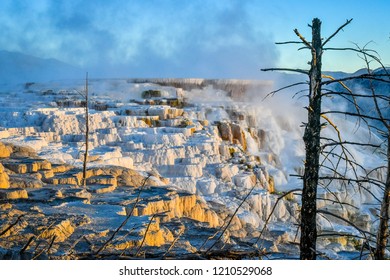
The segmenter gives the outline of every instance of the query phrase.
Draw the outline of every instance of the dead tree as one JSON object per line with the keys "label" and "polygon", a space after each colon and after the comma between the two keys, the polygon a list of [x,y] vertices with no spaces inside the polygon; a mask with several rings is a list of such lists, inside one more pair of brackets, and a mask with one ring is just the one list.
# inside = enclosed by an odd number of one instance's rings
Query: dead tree
{"label": "dead tree", "polygon": [[[302,200],[300,230],[301,230],[300,247],[300,259],[316,259],[316,253],[317,227],[316,223],[317,213],[317,191],[319,176],[321,145],[321,116],[322,110],[321,106],[322,96],[321,88],[322,74],[322,62],[323,46],[339,31],[337,31],[323,43],[321,36],[321,22],[318,18],[314,18],[311,25],[312,33],[312,39],[311,44],[302,36],[297,29],[294,30],[295,34],[299,37],[300,41],[296,42],[285,42],[288,43],[296,43],[303,44],[303,48],[308,48],[311,52],[311,57],[310,70],[292,69],[281,68],[263,69],[263,71],[276,70],[297,72],[308,75],[309,79],[309,88],[307,112],[308,112],[308,121],[305,126],[305,131],[303,137],[306,154],[303,178]],[[350,21],[343,25],[344,26],[350,22]]]}
{"label": "dead tree", "polygon": [[[355,180],[355,184],[360,184],[360,188],[364,183],[379,188],[384,192],[382,198],[378,198],[373,195],[380,205],[379,214],[379,224],[375,238],[368,241],[374,245],[370,253],[374,259],[385,259],[385,252],[388,245],[389,231],[390,185],[390,113],[390,91],[378,93],[377,86],[390,84],[390,74],[387,68],[383,64],[375,51],[365,47],[361,48],[357,46],[354,48],[331,48],[328,50],[354,51],[365,61],[367,72],[359,75],[346,77],[341,80],[322,82],[327,85],[336,82],[341,83],[346,91],[341,92],[337,91],[328,91],[325,95],[333,94],[342,97],[346,99],[353,98],[353,102],[357,105],[356,109],[360,107],[359,103],[363,103],[365,107],[369,107],[364,111],[356,110],[356,112],[343,112],[335,111],[333,112],[348,115],[364,121],[369,129],[373,131],[378,135],[382,137],[383,141],[380,145],[373,145],[369,143],[349,143],[354,145],[369,146],[385,150],[384,154],[386,165],[378,167],[372,170],[365,170],[367,176],[361,176]],[[362,81],[369,85],[361,87],[357,90],[348,88],[345,83],[351,81]],[[372,172],[381,169],[386,169],[385,179],[381,181],[371,176]],[[376,72],[371,69],[371,63],[376,63],[379,67]],[[368,104],[367,100],[372,102]]]}
{"label": "dead tree", "polygon": [[[379,225],[376,240],[376,246],[374,254],[374,259],[381,260],[385,259],[385,253],[389,237],[389,227],[390,193],[390,119],[383,114],[390,111],[390,92],[385,93],[385,95],[379,95],[377,94],[372,80],[369,80],[370,90],[375,109],[374,113],[380,120],[381,127],[377,128],[378,132],[384,136],[387,146],[386,155],[387,166],[386,177],[383,188],[383,195],[381,203],[379,218]],[[374,55],[374,60],[380,63],[383,72],[389,83],[390,83],[390,74],[386,67],[382,64],[378,58]],[[368,74],[372,74],[368,57],[365,52],[364,59],[366,63]],[[382,107],[381,103],[387,104]]]}
{"label": "dead tree", "polygon": [[374,255],[376,259],[381,260],[385,259],[385,252],[387,244],[389,237],[389,221],[390,199],[390,124],[387,123],[387,165],[386,184],[385,182],[383,197],[381,205],[380,214],[380,222],[377,235],[376,249]]}
{"label": "dead tree", "polygon": [[[374,256],[376,260],[381,260],[385,259],[385,252],[387,245],[389,237],[389,221],[390,199],[390,122],[381,117],[384,124],[387,130],[386,132],[387,134],[387,151],[386,155],[387,159],[387,164],[386,181],[384,187],[383,197],[381,203],[379,218],[379,225],[377,234],[376,245]],[[389,110],[389,108],[386,109]]]}
{"label": "dead tree", "polygon": [[85,150],[83,162],[83,181],[82,183],[84,187],[86,186],[86,182],[87,176],[86,177],[88,156],[89,146],[89,110],[88,105],[89,107],[88,94],[88,73],[86,73],[85,88],[85,122],[86,126],[85,133]]}
{"label": "dead tree", "polygon": [[[308,106],[307,105],[308,120],[305,126],[305,131],[303,137],[306,155],[303,178],[302,200],[300,230],[301,230],[300,247],[300,259],[316,259],[317,252],[316,248],[317,232],[317,226],[316,222],[317,214],[317,192],[319,177],[321,146],[321,122],[322,110],[321,106],[322,98],[321,84],[322,78],[322,61],[323,47],[345,26],[352,21],[349,20],[343,25],[325,41],[323,42],[321,36],[321,22],[318,18],[314,18],[310,26],[312,31],[312,39],[310,43],[301,35],[297,29],[293,30],[301,41],[293,42],[284,42],[288,44],[293,43],[303,44],[303,48],[311,50],[311,55],[310,70],[279,68],[261,69],[264,71],[290,71],[308,75],[309,81]],[[290,86],[302,84],[301,82]]]}
{"label": "dead tree", "polygon": [[[361,147],[371,147],[377,149],[383,145],[343,140],[342,133],[332,118],[336,113],[355,118],[358,128],[363,121],[370,130],[372,121],[382,124],[380,129],[378,125],[373,127],[380,134],[385,135],[387,146],[387,165],[389,165],[389,157],[390,153],[388,149],[390,120],[383,113],[389,111],[389,94],[376,94],[372,82],[390,83],[389,74],[386,69],[376,56],[368,50],[356,48],[330,48],[324,46],[342,29],[353,20],[348,20],[325,40],[321,39],[321,23],[319,19],[314,19],[312,25],[309,25],[312,31],[312,39],[310,44],[295,28],[294,32],[301,40],[278,43],[279,44],[302,44],[301,49],[309,49],[311,53],[310,70],[283,68],[277,68],[261,69],[265,71],[288,71],[308,75],[309,83],[302,82],[289,85],[273,92],[271,94],[300,85],[308,84],[308,120],[306,124],[303,139],[306,151],[304,174],[300,176],[303,181],[301,217],[300,228],[301,232],[300,247],[300,259],[315,259],[318,253],[316,248],[317,232],[317,216],[336,218],[359,231],[361,235],[357,238],[363,239],[362,252],[366,245],[372,258],[383,259],[389,235],[389,202],[390,198],[389,175],[389,166],[387,166],[387,178],[385,182],[381,182],[369,176],[370,172],[359,162],[355,159],[349,148],[351,145]],[[346,190],[355,187],[370,194],[381,204],[380,217],[380,223],[376,238],[374,234],[366,231],[352,222],[332,212],[317,208],[317,188],[321,187],[333,195],[334,199],[325,199],[333,204],[339,205],[342,211],[345,207],[356,207],[340,200],[329,186],[335,181]],[[354,51],[368,62],[368,58],[380,63],[385,73],[374,73],[370,71],[363,74],[347,76],[337,79],[322,73],[321,62],[323,51]],[[346,100],[349,104],[353,104],[353,110],[339,111],[333,109],[322,111],[322,97],[329,97]],[[348,81],[370,81],[371,95],[354,92],[346,85]],[[374,112],[365,112],[360,106],[358,98],[371,98],[376,106]],[[321,134],[321,129],[327,125],[334,129],[337,134],[336,138],[327,138]],[[367,185],[381,188],[384,192],[383,198],[379,199],[372,193]],[[336,91],[328,86],[340,85],[343,91]],[[378,105],[380,100],[387,104],[384,108]],[[322,118],[325,122],[321,123]]]}
{"label": "dead tree", "polygon": [[[374,259],[381,260],[385,259],[385,253],[389,236],[389,226],[390,194],[390,120],[386,117],[385,112],[388,113],[390,109],[390,93],[384,94],[386,95],[377,94],[372,80],[369,80],[369,88],[374,106],[374,116],[378,117],[381,127],[375,126],[379,133],[383,135],[385,139],[384,141],[387,145],[386,156],[387,165],[386,178],[383,187],[383,195],[380,208],[379,220],[379,224],[376,239],[376,245],[374,253]],[[372,71],[370,67],[369,59],[367,56],[366,51],[362,50],[364,55],[364,60],[366,63],[367,73],[373,75]],[[374,60],[380,63],[382,71],[387,77],[390,83],[390,74],[388,71],[376,56],[374,56]],[[381,106],[381,104],[386,104],[385,106]],[[373,58],[373,55],[369,56]]]}
{"label": "dead tree", "polygon": [[[309,96],[308,119],[303,138],[305,144],[306,156],[303,180],[301,220],[300,259],[316,259],[316,248],[317,230],[316,226],[317,198],[317,190],[319,174],[320,145],[321,115],[321,83],[322,51],[321,28],[321,20],[314,18],[312,28],[312,44],[307,43],[305,40],[301,40],[311,49],[312,56],[311,67],[309,73],[310,84],[309,85]],[[301,38],[297,30],[294,31]]]}

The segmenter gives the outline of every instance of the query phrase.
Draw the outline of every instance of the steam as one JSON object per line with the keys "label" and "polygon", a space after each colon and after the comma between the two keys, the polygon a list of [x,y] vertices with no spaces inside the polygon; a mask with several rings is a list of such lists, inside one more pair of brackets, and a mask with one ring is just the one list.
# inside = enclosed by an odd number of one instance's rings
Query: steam
{"label": "steam", "polygon": [[0,38],[0,45],[5,50],[20,52],[42,58],[53,58],[88,70],[91,77],[191,77],[214,78],[259,78],[259,65],[274,66],[278,59],[278,55],[273,44],[273,38],[259,29],[257,19],[249,12],[255,2],[247,1],[243,3],[238,1],[219,2],[213,1],[170,2],[152,1],[55,1],[43,0],[41,1],[1,1],[0,7],[4,15],[0,19],[0,28],[5,31]]}
{"label": "steam", "polygon": [[[256,114],[259,128],[266,130],[266,145],[261,152],[271,152],[279,157],[280,165],[273,168],[269,165],[269,173],[274,176],[278,190],[286,190],[302,186],[302,182],[288,175],[298,173],[302,169],[305,152],[302,138],[304,130],[301,124],[307,121],[307,112],[305,108],[307,104],[306,90],[301,92],[302,88],[284,90],[264,99],[265,93],[254,91],[248,93],[252,101],[252,105],[256,106]],[[356,118],[350,117],[340,114],[329,114],[328,116],[338,129],[329,124],[322,128],[322,135],[327,138],[343,141],[362,143],[370,143],[374,145],[382,145],[382,148],[367,147],[348,145],[348,157],[354,159],[359,164],[370,170],[382,166],[384,150],[382,139],[363,121],[358,122]],[[323,111],[331,110],[340,111],[354,111],[354,104],[344,99],[323,97]],[[367,202],[371,202],[372,196],[367,193],[351,190],[351,198],[356,205]],[[290,84],[302,77],[296,76],[290,77],[281,75],[275,83],[274,90]],[[361,110],[369,113],[373,111],[372,99],[363,98],[358,100]],[[337,171],[341,174],[346,173],[351,179],[356,175],[350,167],[344,164],[340,164]],[[365,90],[363,86],[358,84],[352,84],[354,91],[364,95]],[[325,175],[335,166],[328,161],[324,161],[324,166],[330,169],[322,168]],[[342,186],[336,181],[329,187],[333,190],[341,191]],[[379,180],[383,180],[383,168],[374,174]],[[342,155],[342,147],[338,147],[333,150],[334,154]],[[357,167],[357,175],[365,176],[365,172]],[[377,86],[378,92],[386,92],[384,87]],[[380,190],[375,188],[374,193]],[[384,109],[385,114],[389,113]]]}

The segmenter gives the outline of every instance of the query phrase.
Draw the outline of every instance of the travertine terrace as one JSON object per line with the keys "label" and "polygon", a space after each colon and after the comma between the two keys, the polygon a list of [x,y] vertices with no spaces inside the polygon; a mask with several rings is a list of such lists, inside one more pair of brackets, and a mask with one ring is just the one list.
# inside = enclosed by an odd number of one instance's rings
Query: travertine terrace
{"label": "travertine terrace", "polygon": [[[295,227],[299,205],[293,194],[284,198],[274,208],[281,187],[287,178],[278,154],[271,144],[275,137],[258,115],[256,105],[248,103],[246,93],[259,94],[269,90],[270,82],[185,80],[94,80],[90,81],[89,121],[90,125],[88,165],[86,187],[82,183],[82,162],[85,146],[85,116],[82,81],[39,84],[30,83],[1,93],[0,129],[0,258],[52,258],[57,259],[155,257],[183,258],[206,257],[205,252],[217,251],[249,253],[257,252],[257,258],[265,252],[271,256],[293,255],[297,252]],[[345,239],[328,241],[340,250],[353,251],[353,244]],[[268,218],[267,228],[258,239]]]}

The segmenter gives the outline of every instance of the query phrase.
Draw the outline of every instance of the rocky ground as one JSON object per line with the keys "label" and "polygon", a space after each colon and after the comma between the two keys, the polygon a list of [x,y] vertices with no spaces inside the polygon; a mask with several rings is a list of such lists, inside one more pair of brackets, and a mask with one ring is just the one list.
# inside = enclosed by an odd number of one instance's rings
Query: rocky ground
{"label": "rocky ground", "polygon": [[[278,201],[282,162],[266,142],[271,138],[258,122],[251,106],[226,101],[234,94],[208,88],[208,94],[213,94],[213,100],[201,100],[208,97],[195,88],[190,91],[175,87],[124,81],[112,81],[109,87],[101,81],[92,81],[91,86],[96,92],[90,95],[90,125],[88,166],[85,185],[83,181],[82,162],[85,146],[85,104],[80,87],[76,91],[69,86],[53,84],[48,85],[26,84],[23,88],[2,93],[0,124],[0,258],[13,259],[178,258],[288,258],[297,256],[297,214],[300,204],[293,194]],[[324,246],[330,244],[338,252],[354,255],[354,239],[332,238],[325,241]]]}

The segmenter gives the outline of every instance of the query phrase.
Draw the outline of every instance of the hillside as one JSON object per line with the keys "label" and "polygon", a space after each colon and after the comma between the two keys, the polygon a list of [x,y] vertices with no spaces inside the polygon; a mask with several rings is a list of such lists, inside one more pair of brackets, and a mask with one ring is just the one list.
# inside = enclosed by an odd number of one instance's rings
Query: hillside
{"label": "hillside", "polygon": [[17,52],[11,52],[3,50],[0,53],[0,84],[26,83],[27,82],[42,82],[54,80],[58,80],[76,78],[84,77],[83,71],[81,69],[55,59],[44,59]]}

